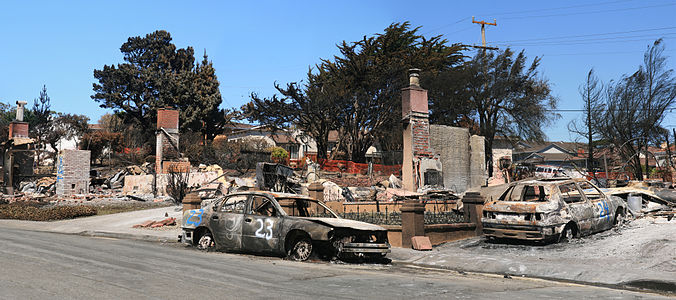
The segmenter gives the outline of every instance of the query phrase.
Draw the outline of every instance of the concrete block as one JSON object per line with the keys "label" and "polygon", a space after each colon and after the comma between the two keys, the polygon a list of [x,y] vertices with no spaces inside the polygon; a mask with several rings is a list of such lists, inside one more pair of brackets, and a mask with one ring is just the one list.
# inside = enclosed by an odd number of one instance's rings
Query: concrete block
{"label": "concrete block", "polygon": [[411,241],[413,249],[423,251],[427,251],[432,250],[432,245],[430,239],[426,236],[415,236],[411,238]]}

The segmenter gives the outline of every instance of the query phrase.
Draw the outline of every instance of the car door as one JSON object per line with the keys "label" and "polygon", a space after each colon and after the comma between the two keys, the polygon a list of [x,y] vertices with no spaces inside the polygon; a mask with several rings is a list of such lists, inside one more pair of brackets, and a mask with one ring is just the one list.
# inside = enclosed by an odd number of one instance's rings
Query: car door
{"label": "car door", "polygon": [[279,252],[281,248],[279,244],[281,224],[280,219],[281,215],[279,209],[274,201],[266,196],[260,195],[252,195],[244,215],[244,221],[242,224],[242,244],[243,250],[262,253]]}
{"label": "car door", "polygon": [[215,207],[215,209],[209,221],[211,231],[218,247],[228,250],[240,250],[242,246],[242,225],[244,217],[244,213],[247,201],[247,195],[233,195],[227,197]]}
{"label": "car door", "polygon": [[570,182],[559,185],[559,190],[560,190],[562,199],[567,207],[571,219],[577,223],[580,234],[587,234],[591,232],[593,220],[594,219],[592,203],[586,198],[574,182]]}
{"label": "car door", "polygon": [[593,206],[593,211],[592,232],[601,231],[612,227],[614,212],[604,193],[603,193],[597,188],[589,182],[579,182],[578,184],[585,196]]}

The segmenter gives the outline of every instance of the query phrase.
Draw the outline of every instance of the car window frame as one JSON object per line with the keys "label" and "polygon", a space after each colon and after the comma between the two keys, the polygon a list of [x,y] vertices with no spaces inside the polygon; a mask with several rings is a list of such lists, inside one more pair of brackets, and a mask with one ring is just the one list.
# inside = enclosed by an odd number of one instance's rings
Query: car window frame
{"label": "car window frame", "polygon": [[[249,202],[249,199],[248,195],[242,194],[232,194],[234,195],[230,195],[226,196],[223,200],[221,200],[216,208],[216,212],[223,213],[244,214],[246,210],[247,203]],[[234,211],[223,211],[223,208],[228,200],[236,197],[244,197],[244,207],[241,212]]]}
{"label": "car window frame", "polygon": [[[562,199],[560,200],[564,202],[564,203],[568,205],[575,204],[587,203],[589,201],[580,188],[576,182],[567,182],[557,185],[557,189],[558,189]],[[580,201],[572,202],[568,202],[564,200],[564,192],[559,188],[563,185],[572,185],[577,191],[580,196]]]}
{"label": "car window frame", "polygon": [[[250,194],[249,197],[246,207],[243,214],[267,217],[281,217],[283,216],[281,212],[281,210],[276,200],[272,197],[270,197],[266,195],[254,194]],[[275,215],[271,216],[264,215],[255,213],[253,209],[254,200],[256,197],[260,197],[265,199],[270,203],[271,203],[275,211]]]}

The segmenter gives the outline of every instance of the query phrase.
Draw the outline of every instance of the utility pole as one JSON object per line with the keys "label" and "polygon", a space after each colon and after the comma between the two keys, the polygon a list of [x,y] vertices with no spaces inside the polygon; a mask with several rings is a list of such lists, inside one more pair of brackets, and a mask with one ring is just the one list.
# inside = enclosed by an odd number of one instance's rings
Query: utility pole
{"label": "utility pole", "polygon": [[[488,25],[497,26],[497,23],[495,18],[493,23],[489,23],[484,21],[475,21],[474,16],[472,18],[472,23],[481,24],[481,28],[482,44],[481,48],[496,50],[498,49],[494,47],[487,47],[486,44],[485,29],[485,25]],[[480,47],[475,47],[478,48]]]}

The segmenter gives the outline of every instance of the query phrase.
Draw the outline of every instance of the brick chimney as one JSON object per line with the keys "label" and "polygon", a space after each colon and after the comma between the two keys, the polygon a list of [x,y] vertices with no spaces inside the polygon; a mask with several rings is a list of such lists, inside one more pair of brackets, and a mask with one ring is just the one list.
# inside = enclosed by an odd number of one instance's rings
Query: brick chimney
{"label": "brick chimney", "polygon": [[403,136],[403,151],[402,180],[404,189],[411,191],[416,191],[421,188],[434,177],[441,177],[441,165],[436,154],[430,144],[429,118],[427,90],[420,87],[419,78],[420,69],[410,69],[408,73],[409,77],[409,86],[402,89],[402,122],[404,127]]}
{"label": "brick chimney", "polygon": [[180,153],[176,149],[179,144],[179,111],[171,108],[165,108],[157,110],[157,122],[156,145],[156,174],[161,174],[163,171],[163,162],[166,160],[179,157]]}
{"label": "brick chimney", "polygon": [[20,137],[28,137],[28,131],[29,127],[27,122],[23,122],[24,116],[24,106],[28,103],[24,101],[16,101],[17,106],[16,113],[16,118],[9,125],[9,139]]}

